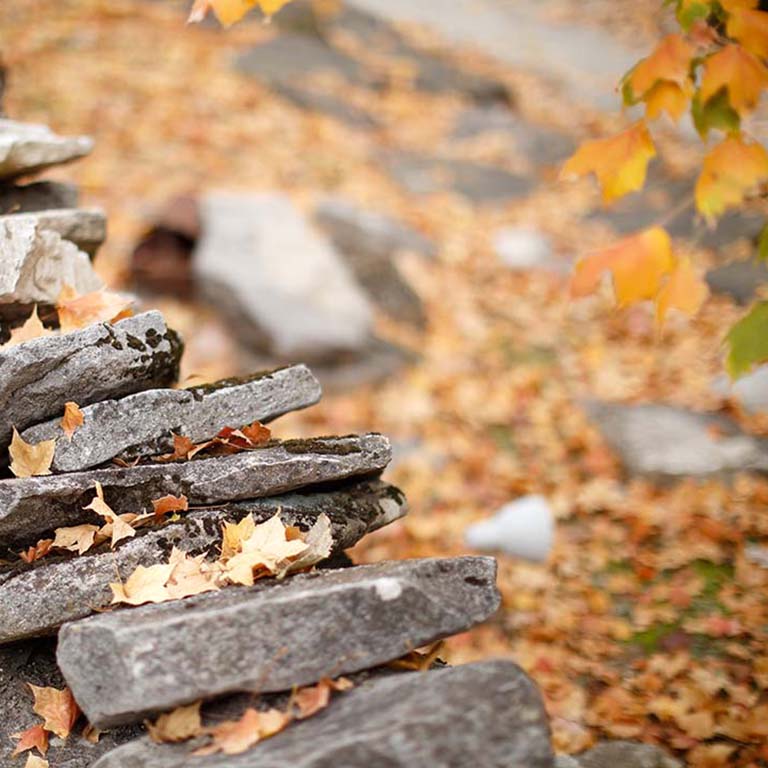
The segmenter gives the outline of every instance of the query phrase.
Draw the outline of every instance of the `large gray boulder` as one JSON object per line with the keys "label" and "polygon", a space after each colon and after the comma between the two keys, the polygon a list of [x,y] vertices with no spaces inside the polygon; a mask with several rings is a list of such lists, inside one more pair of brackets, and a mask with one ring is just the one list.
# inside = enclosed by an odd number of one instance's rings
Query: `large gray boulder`
{"label": "large gray boulder", "polygon": [[551,768],[553,761],[548,723],[538,689],[519,667],[510,661],[490,661],[420,673],[376,676],[345,693],[337,695],[326,709],[314,717],[290,725],[287,729],[240,755],[221,755],[190,759],[188,745],[157,745],[145,737],[118,748],[101,758],[93,768],[185,768],[193,764],[205,768],[360,768],[438,768]]}
{"label": "large gray boulder", "polygon": [[195,272],[201,290],[219,309],[230,317],[236,330],[248,344],[281,359],[328,360],[340,353],[361,351],[371,336],[372,314],[368,301],[343,262],[327,241],[314,231],[288,198],[277,195],[244,195],[216,193],[205,197],[202,202],[203,236],[199,242],[194,257]]}
{"label": "large gray boulder", "polygon": [[106,238],[107,227],[106,216],[103,210],[96,208],[83,209],[73,208],[60,208],[30,213],[15,213],[0,216],[0,225],[9,221],[19,227],[20,222],[38,224],[40,229],[56,232],[63,240],[71,242],[81,250],[93,256]]}
{"label": "large gray boulder", "polygon": [[67,163],[89,154],[93,147],[93,140],[86,136],[64,137],[57,135],[44,125],[25,123],[0,118],[0,179],[11,179],[21,175],[32,174],[51,166]]}
{"label": "large gray boulder", "polygon": [[0,240],[4,244],[0,254],[0,305],[22,303],[54,304],[65,286],[72,287],[79,295],[100,289],[104,284],[93,268],[90,256],[49,226],[35,214],[0,216]]}
{"label": "large gray boulder", "polygon": [[609,444],[619,455],[629,473],[664,479],[677,479],[689,476],[700,477],[744,471],[768,471],[768,440],[756,438],[742,432],[735,423],[723,417],[693,412],[666,405],[656,404],[627,405],[593,402],[587,405],[587,412],[597,424]]}
{"label": "large gray boulder", "polygon": [[84,422],[70,440],[64,433],[58,418],[25,430],[22,434],[24,441],[34,444],[44,440],[57,439],[52,468],[56,472],[73,472],[96,466],[118,456],[126,460],[170,452],[173,447],[173,433],[188,437],[195,443],[212,438],[224,427],[240,428],[257,420],[266,423],[288,412],[308,407],[318,402],[321,395],[320,385],[306,366],[297,365],[238,380],[227,380],[211,385],[186,389],[153,389],[130,395],[120,400],[102,401],[82,409]]}
{"label": "large gray boulder", "polygon": [[181,601],[104,614],[63,626],[59,634],[57,661],[73,694],[92,724],[100,728],[139,720],[149,714],[204,698],[235,691],[275,692],[316,682],[322,678],[362,670],[393,660],[412,649],[465,630],[489,617],[498,607],[500,598],[495,586],[496,563],[492,558],[465,557],[401,561],[295,576],[282,581],[209,593]]}
{"label": "large gray boulder", "polygon": [[101,483],[106,501],[116,513],[144,513],[153,511],[151,501],[169,494],[187,496],[190,505],[207,505],[273,495],[315,484],[382,472],[391,458],[389,441],[381,435],[370,434],[356,437],[288,441],[274,446],[233,455],[179,462],[147,464],[129,468],[109,468],[67,474],[0,480],[0,547],[34,541],[46,532],[56,527],[103,521],[84,507],[93,499],[95,484]]}
{"label": "large gray boulder", "polygon": [[108,608],[113,600],[109,584],[119,578],[126,579],[139,565],[148,566],[167,561],[168,551],[174,546],[192,555],[206,554],[217,558],[221,543],[221,530],[224,522],[236,522],[251,513],[258,524],[279,513],[284,523],[308,530],[322,513],[330,519],[335,553],[354,546],[363,536],[401,518],[407,511],[406,499],[397,488],[380,481],[347,483],[336,490],[286,494],[281,496],[230,503],[219,508],[190,511],[177,522],[149,530],[120,543],[114,551],[102,547],[80,556],[57,559],[54,554],[28,565],[21,562],[0,572],[0,644],[53,632],[63,624]]}
{"label": "large gray boulder", "polygon": [[112,397],[120,397],[148,388],[171,385],[177,378],[181,344],[176,334],[168,329],[160,312],[147,312],[112,324],[100,323],[66,334],[38,338],[0,350],[0,447],[9,445],[14,425],[19,430],[62,413],[66,402],[73,401],[83,406]]}

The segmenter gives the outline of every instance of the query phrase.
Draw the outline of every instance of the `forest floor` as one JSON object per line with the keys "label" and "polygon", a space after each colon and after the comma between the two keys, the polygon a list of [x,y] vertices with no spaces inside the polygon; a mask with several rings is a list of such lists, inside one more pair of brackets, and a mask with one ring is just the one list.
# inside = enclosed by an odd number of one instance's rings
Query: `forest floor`
{"label": "forest floor", "polygon": [[[502,225],[521,224],[547,234],[563,264],[616,236],[603,220],[588,217],[597,203],[591,183],[559,183],[556,168],[531,168],[514,143],[502,138],[455,144],[448,139],[453,121],[467,105],[457,94],[416,92],[405,76],[384,93],[349,95],[380,121],[377,130],[361,131],[295,106],[229,65],[235,53],[277,34],[276,28],[251,21],[224,31],[211,26],[186,27],[178,4],[137,0],[30,0],[0,6],[1,49],[13,75],[6,105],[13,118],[50,123],[60,133],[88,133],[97,141],[91,158],[50,175],[80,183],[85,203],[104,206],[109,216],[110,237],[96,263],[104,278],[117,287],[125,280],[130,251],[152,211],[175,194],[220,187],[284,191],[306,207],[328,192],[401,218],[433,238],[439,250],[436,260],[407,259],[402,267],[425,304],[429,323],[422,333],[380,319],[381,333],[419,352],[419,362],[378,385],[327,396],[318,407],[277,421],[277,436],[382,431],[399,446],[397,463],[387,476],[407,491],[411,516],[371,537],[353,553],[358,561],[465,553],[464,529],[523,493],[543,494],[556,510],[555,550],[542,566],[499,555],[503,608],[489,624],[449,641],[446,654],[453,663],[494,656],[512,657],[534,677],[545,695],[558,751],[579,752],[599,738],[626,738],[664,745],[699,768],[768,766],[768,571],[744,558],[745,544],[768,542],[768,480],[751,475],[661,485],[627,476],[579,404],[587,398],[626,402],[666,402],[701,411],[724,407],[710,383],[722,370],[722,336],[741,310],[725,297],[712,297],[695,320],[674,317],[660,335],[646,306],[617,312],[606,295],[574,304],[567,299],[567,278],[556,270],[509,271],[493,253],[490,234]],[[475,205],[451,191],[415,196],[395,184],[375,158],[377,150],[395,147],[488,162],[536,178],[532,193],[507,203]],[[516,96],[515,111],[529,124],[563,132],[577,141],[620,126],[622,117],[573,102],[548,79],[452,45],[447,52],[469,70],[502,80]],[[213,380],[237,369],[236,348],[223,335],[213,313],[179,300],[158,303],[191,344],[184,371]],[[595,3],[595,25],[626,41],[625,18],[641,27],[640,41],[652,41],[658,18],[635,3]],[[660,144],[669,173],[684,173],[694,166],[698,151],[671,129]],[[768,435],[768,421],[725,405],[746,430]],[[414,28],[410,33],[422,45],[437,45],[435,35]],[[562,2],[558,18],[568,20],[584,3]],[[713,264],[716,255],[689,244],[701,265]]]}

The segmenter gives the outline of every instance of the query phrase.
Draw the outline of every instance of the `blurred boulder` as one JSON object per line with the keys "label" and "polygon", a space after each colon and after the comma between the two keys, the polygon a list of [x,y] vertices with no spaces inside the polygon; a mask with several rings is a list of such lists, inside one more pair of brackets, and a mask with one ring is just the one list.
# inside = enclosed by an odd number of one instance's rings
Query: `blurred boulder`
{"label": "blurred boulder", "polygon": [[524,227],[504,227],[495,231],[492,236],[492,245],[499,260],[507,267],[513,270],[524,270],[542,268],[559,269],[561,265],[554,256],[549,239],[542,233],[536,230]]}
{"label": "blurred boulder", "polygon": [[61,182],[45,181],[38,181],[24,185],[4,184],[0,183],[0,215],[16,213],[26,213],[54,209],[68,209],[77,208],[79,196],[77,187],[73,184]]}
{"label": "blurred boulder", "polygon": [[0,226],[8,221],[17,225],[23,222],[34,224],[45,230],[57,233],[61,238],[74,244],[77,248],[93,257],[100,246],[106,239],[106,217],[103,211],[97,208],[87,209],[67,208],[69,209],[53,209],[29,213],[16,213],[9,215],[0,215]]}
{"label": "blurred boulder", "polygon": [[764,263],[753,259],[734,261],[712,270],[706,274],[706,280],[712,292],[729,296],[742,305],[748,304],[754,297],[758,287],[768,283],[768,266]]}
{"label": "blurred boulder", "polygon": [[727,375],[719,376],[713,384],[713,391],[717,394],[724,397],[730,397],[738,401],[744,409],[751,413],[768,412],[768,366],[762,366],[732,383]]}

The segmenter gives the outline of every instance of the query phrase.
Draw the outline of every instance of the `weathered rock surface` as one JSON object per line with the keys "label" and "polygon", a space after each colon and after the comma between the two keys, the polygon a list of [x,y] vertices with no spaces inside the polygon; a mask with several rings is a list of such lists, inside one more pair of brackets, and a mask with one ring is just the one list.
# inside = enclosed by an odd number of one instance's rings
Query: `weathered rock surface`
{"label": "weathered rock surface", "polygon": [[755,438],[740,431],[735,423],[723,417],[693,412],[661,404],[626,405],[594,402],[587,406],[588,413],[596,421],[606,440],[620,456],[629,473],[672,479],[688,476],[704,476],[743,471],[768,471],[768,440]]}
{"label": "weathered rock surface", "polygon": [[17,225],[21,222],[37,223],[39,228],[57,233],[62,239],[73,243],[81,250],[93,256],[101,244],[105,241],[107,228],[106,217],[102,210],[94,208],[88,209],[67,208],[30,213],[18,213],[7,216],[0,216],[0,226],[9,220]]}
{"label": "weathered rock surface", "polygon": [[321,395],[320,385],[306,366],[297,365],[239,380],[223,381],[218,384],[179,390],[165,389],[146,390],[118,400],[109,400],[96,403],[83,409],[84,423],[73,435],[71,441],[65,436],[58,418],[25,430],[22,435],[24,440],[34,444],[44,440],[57,439],[52,469],[61,472],[73,472],[96,466],[118,456],[128,460],[172,451],[174,433],[188,437],[195,443],[214,437],[224,426],[237,428],[257,420],[266,423],[288,412],[318,403]]}
{"label": "weathered rock surface", "polygon": [[274,495],[309,485],[380,472],[390,461],[389,441],[381,435],[371,434],[365,436],[291,441],[239,454],[181,462],[152,464],[127,468],[109,468],[60,475],[0,480],[0,546],[35,540],[41,534],[58,526],[100,521],[83,507],[93,498],[95,482],[101,483],[106,501],[116,513],[152,511],[151,500],[170,494],[187,495],[190,505],[207,505]]}
{"label": "weathered rock surface", "polygon": [[103,283],[94,270],[89,255],[46,225],[34,214],[5,216],[0,219],[0,242],[4,243],[0,256],[0,303],[31,303],[54,304],[66,284],[80,293],[87,293],[101,288]]}
{"label": "weathered rock surface", "polygon": [[274,91],[301,109],[315,111],[333,118],[358,129],[371,130],[380,127],[380,123],[373,115],[359,107],[334,95],[320,91],[315,87],[282,80],[272,86]]}
{"label": "weathered rock surface", "polygon": [[578,768],[681,768],[681,763],[669,755],[665,751],[654,745],[623,741],[608,741],[599,744],[591,749],[573,758]]}
{"label": "weathered rock surface", "polygon": [[[5,768],[18,768],[24,765],[24,755],[12,757],[12,753],[17,742],[11,736],[41,722],[40,717],[33,712],[33,700],[28,683],[44,687],[50,686],[62,689],[65,685],[55,660],[55,640],[51,638],[0,647],[0,767]],[[78,727],[65,741],[52,736],[50,749],[47,756],[51,766],[58,768],[90,768],[98,758],[118,745],[140,737],[144,731],[140,726],[128,726],[103,733],[95,745],[82,737]]]}
{"label": "weathered rock surface", "polygon": [[0,118],[0,179],[9,179],[22,175],[32,174],[50,166],[66,163],[89,154],[93,147],[93,141],[86,136],[72,137],[63,137],[56,134],[44,125],[24,123]]}
{"label": "weathered rock surface", "polygon": [[40,181],[22,185],[6,185],[0,184],[0,214],[4,215],[8,214],[33,212],[51,209],[60,209],[75,208],[78,203],[78,188],[73,184],[50,181]]}
{"label": "weathered rock surface", "polygon": [[368,301],[343,262],[327,241],[315,232],[287,198],[275,195],[242,195],[218,193],[209,195],[202,202],[203,236],[195,252],[195,270],[200,288],[217,307],[232,317],[234,327],[246,343],[284,359],[323,360],[342,352],[358,351],[364,347],[371,335],[372,315]]}
{"label": "weathered rock surface", "polygon": [[[296,724],[241,755],[195,758],[201,768],[315,768],[371,766],[377,768],[434,768],[438,766],[490,768],[551,768],[553,762],[546,716],[536,687],[516,665],[508,661],[493,661],[431,671],[425,674],[410,673],[373,678],[336,697],[324,712]],[[120,747],[101,758],[93,768],[178,768],[189,765],[189,746],[156,745],[145,738]]]}
{"label": "weathered rock surface", "polygon": [[168,329],[160,312],[148,312],[112,324],[100,323],[72,333],[35,339],[0,351],[0,445],[8,446],[14,426],[20,430],[63,412],[65,402],[74,401],[83,406],[111,397],[120,397],[148,388],[170,385],[177,379],[181,344],[176,334]]}
{"label": "weathered rock surface", "polygon": [[754,259],[748,259],[729,263],[709,271],[706,276],[706,280],[713,293],[728,295],[740,304],[748,304],[755,295],[758,287],[768,282],[768,268],[765,264]]}
{"label": "weathered rock surface", "polygon": [[155,605],[100,615],[64,626],[60,632],[57,657],[64,676],[91,723],[101,727],[138,720],[150,712],[166,709],[201,698],[241,690],[279,691],[315,682],[323,677],[362,670],[390,661],[411,649],[464,630],[487,618],[498,608],[499,598],[495,585],[495,560],[488,558],[463,557],[392,562],[296,576],[280,582],[201,595],[178,603]]}
{"label": "weathered rock surface", "polygon": [[53,555],[29,565],[20,563],[4,572],[0,569],[0,644],[54,631],[64,623],[85,617],[110,605],[113,594],[108,585],[119,577],[126,579],[138,565],[148,566],[166,561],[168,552],[175,546],[193,555],[207,554],[217,558],[221,540],[221,526],[226,521],[237,521],[250,513],[257,522],[264,522],[279,511],[284,523],[308,530],[321,514],[326,514],[331,521],[335,553],[353,546],[366,534],[378,529],[405,515],[407,506],[404,496],[397,488],[380,481],[346,483],[336,490],[296,493],[223,505],[219,508],[191,511],[178,522],[143,532],[133,539],[124,540],[114,551],[103,549],[80,556],[57,560]]}

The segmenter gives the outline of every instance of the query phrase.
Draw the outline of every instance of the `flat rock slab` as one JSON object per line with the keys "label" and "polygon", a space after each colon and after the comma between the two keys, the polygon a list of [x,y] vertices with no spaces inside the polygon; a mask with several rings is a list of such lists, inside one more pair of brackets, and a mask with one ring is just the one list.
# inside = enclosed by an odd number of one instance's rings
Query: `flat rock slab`
{"label": "flat rock slab", "polygon": [[233,503],[214,509],[191,511],[179,521],[146,531],[134,538],[125,540],[113,551],[102,549],[77,557],[56,558],[51,556],[28,565],[21,562],[14,568],[0,573],[0,644],[53,632],[66,622],[82,618],[111,606],[112,594],[109,584],[119,577],[124,580],[140,565],[147,566],[167,560],[168,552],[174,546],[193,555],[206,554],[215,559],[220,551],[223,522],[236,522],[251,513],[257,523],[265,521],[279,512],[284,523],[308,530],[321,514],[326,514],[331,522],[335,553],[354,546],[363,536],[404,516],[407,510],[405,498],[397,488],[380,481],[348,483],[336,490],[286,494],[281,496]]}
{"label": "flat rock slab", "polygon": [[126,512],[143,513],[152,511],[152,501],[168,494],[188,496],[189,505],[207,505],[274,495],[306,486],[381,472],[391,459],[389,441],[381,435],[371,434],[359,437],[327,438],[293,441],[233,455],[181,462],[148,464],[129,468],[109,468],[68,474],[4,480],[0,481],[0,546],[31,542],[54,527],[101,521],[84,507],[93,498],[96,481],[102,485],[106,501],[117,514]]}
{"label": "flat rock slab", "polygon": [[[17,742],[11,736],[41,722],[41,718],[33,712],[33,699],[28,683],[43,687],[51,686],[61,690],[65,685],[55,660],[55,639],[51,638],[11,645],[0,648],[0,765],[4,768],[23,768],[27,753],[12,758],[12,753]],[[119,745],[139,737],[146,731],[138,726],[128,726],[103,733],[96,745],[81,737],[82,725],[78,726],[65,741],[52,736],[47,758],[53,768],[90,768],[99,757]]]}
{"label": "flat rock slab", "polygon": [[76,185],[62,182],[44,181],[39,181],[23,185],[6,185],[0,184],[0,214],[4,215],[9,214],[33,212],[51,209],[58,209],[75,208],[78,203],[78,189]]}
{"label": "flat rock slab", "polygon": [[728,295],[738,303],[744,305],[748,304],[756,294],[758,288],[768,282],[768,267],[762,262],[752,259],[732,262],[709,271],[706,275],[706,280],[713,293]]}
{"label": "flat rock slab", "polygon": [[365,295],[329,242],[313,229],[287,197],[276,195],[245,195],[214,193],[205,197],[201,205],[204,233],[196,248],[194,260],[197,283],[208,299],[229,316],[236,331],[247,344],[282,359],[325,360],[344,352],[360,351],[369,340],[372,328],[372,311]]}
{"label": "flat rock slab", "polygon": [[25,214],[0,217],[0,241],[3,245],[0,255],[0,304],[25,303],[54,304],[65,285],[70,287],[80,294],[89,293],[102,287],[103,283],[94,270],[89,255],[49,226],[36,214]]}
{"label": "flat rock slab", "polygon": [[13,426],[20,430],[61,413],[67,400],[83,406],[109,398],[120,397],[145,389],[172,384],[177,379],[181,345],[178,336],[167,327],[161,313],[152,311],[125,319],[113,324],[99,323],[71,333],[34,339],[0,351],[0,447],[9,445]]}
{"label": "flat rock slab", "polygon": [[189,746],[156,745],[146,738],[124,745],[102,757],[93,768],[182,768],[193,764],[206,768],[315,768],[370,766],[374,768],[435,768],[439,766],[489,768],[551,768],[553,761],[548,723],[538,689],[519,667],[510,661],[490,661],[420,673],[410,673],[373,678],[334,698],[330,706],[316,716],[289,726],[285,731],[236,756],[213,756],[189,759]]}
{"label": "flat rock slab", "polygon": [[211,593],[173,604],[161,604],[96,616],[64,626],[60,631],[57,658],[67,682],[90,721],[100,727],[135,721],[152,712],[168,709],[205,697],[243,690],[278,691],[315,682],[323,677],[359,671],[390,661],[417,647],[468,629],[489,617],[498,607],[500,598],[495,586],[496,563],[492,558],[462,557],[391,562],[297,576],[278,583]]}
{"label": "flat rock slab", "polygon": [[319,401],[321,394],[320,384],[306,366],[298,365],[238,380],[227,380],[209,386],[178,390],[166,389],[147,390],[121,399],[95,403],[83,409],[84,423],[70,439],[63,432],[59,418],[28,429],[22,433],[23,440],[35,444],[44,440],[57,439],[52,468],[56,472],[73,472],[96,466],[118,456],[128,460],[172,451],[173,433],[186,436],[196,443],[213,437],[225,426],[237,428],[257,420],[266,423],[288,412],[311,406]]}
{"label": "flat rock slab", "polygon": [[625,741],[607,741],[599,744],[591,749],[572,758],[577,768],[682,768],[682,764],[658,746],[647,744]]}
{"label": "flat rock slab", "polygon": [[44,125],[18,122],[4,119],[0,121],[0,179],[11,179],[18,176],[35,173],[45,168],[73,161],[90,153],[93,147],[93,140],[86,136],[64,137],[57,135]]}
{"label": "flat rock slab", "polygon": [[0,226],[7,221],[12,221],[17,224],[21,222],[37,223],[41,229],[48,230],[56,233],[64,240],[73,243],[81,250],[93,256],[106,238],[107,228],[106,216],[103,210],[96,208],[85,209],[71,208],[61,208],[31,213],[16,213],[9,216],[0,216]]}
{"label": "flat rock slab", "polygon": [[768,440],[762,440],[741,432],[735,423],[724,417],[694,412],[659,404],[626,405],[594,402],[587,405],[587,412],[596,421],[606,440],[619,455],[629,473],[667,479],[679,479],[687,476],[700,477],[746,471],[768,471]]}

